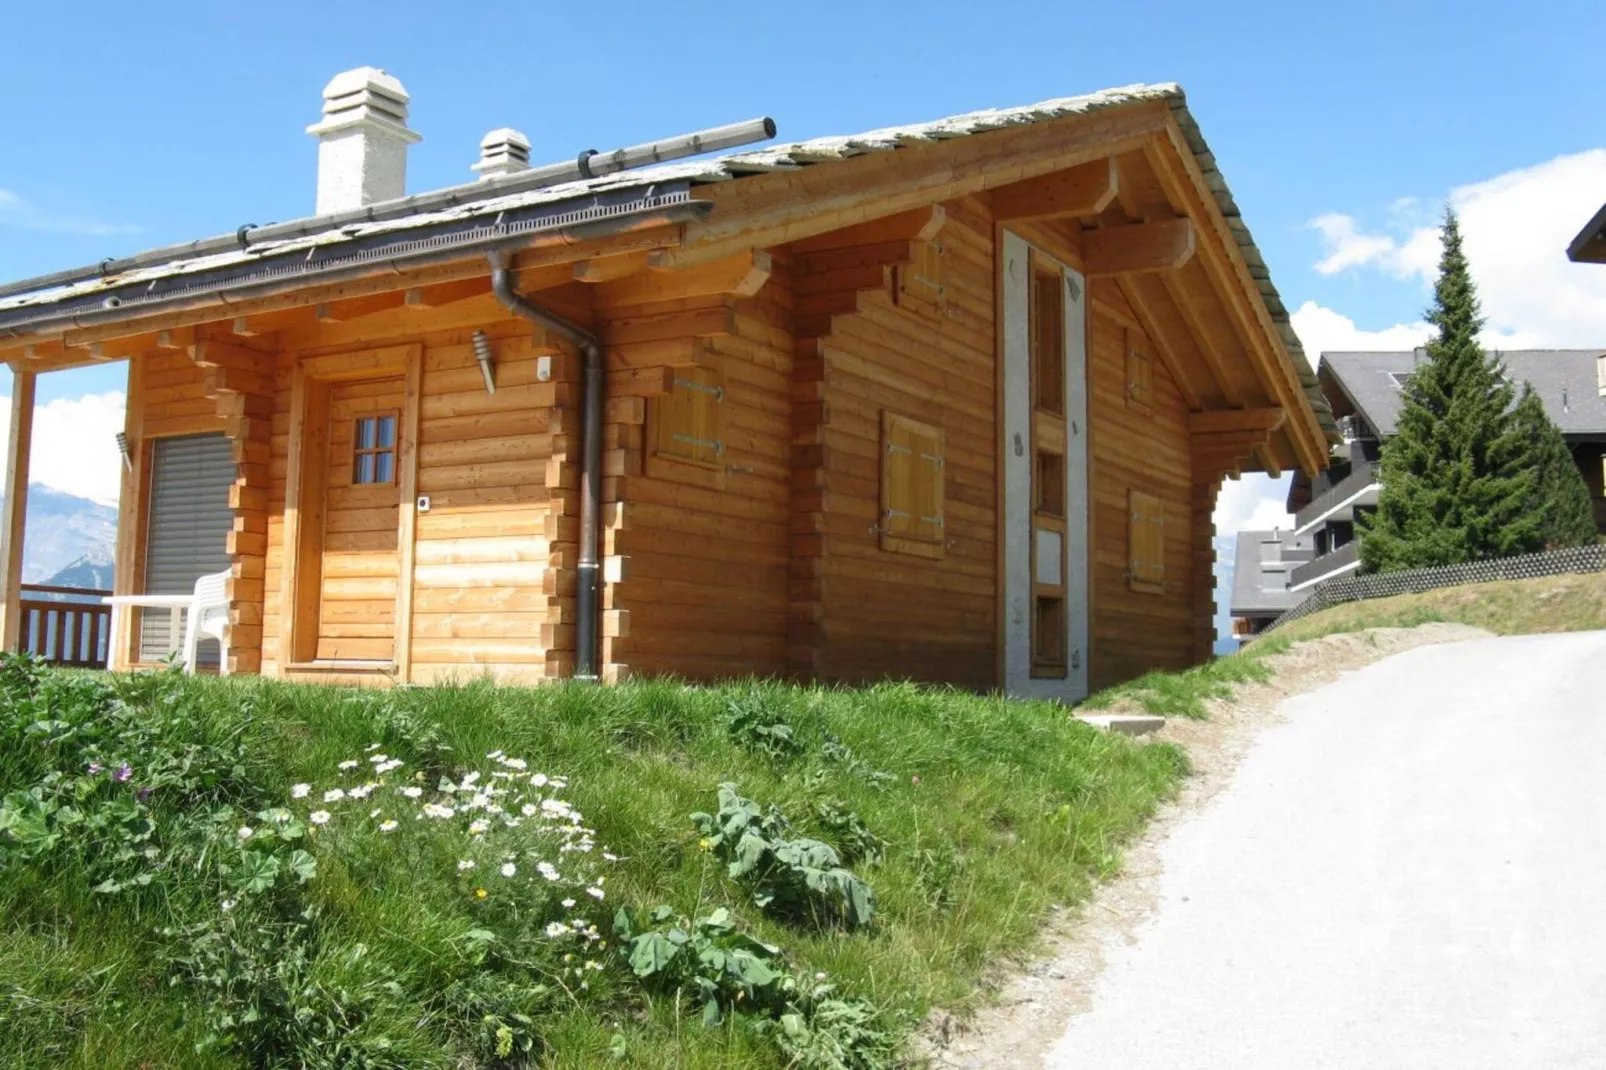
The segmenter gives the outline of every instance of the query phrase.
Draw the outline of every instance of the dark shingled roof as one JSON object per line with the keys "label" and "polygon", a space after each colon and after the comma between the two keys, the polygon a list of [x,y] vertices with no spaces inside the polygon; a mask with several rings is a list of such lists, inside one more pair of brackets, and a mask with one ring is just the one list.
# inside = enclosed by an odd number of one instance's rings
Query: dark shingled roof
{"label": "dark shingled roof", "polygon": [[1242,531],[1237,535],[1230,612],[1232,616],[1277,616],[1302,601],[1306,593],[1289,592],[1288,570],[1314,558],[1314,544],[1310,535],[1296,537],[1291,530],[1278,531]]}
{"label": "dark shingled roof", "polygon": [[[1522,350],[1498,352],[1510,378],[1517,383],[1528,382],[1539,395],[1546,411],[1566,435],[1577,437],[1606,436],[1606,399],[1598,391],[1598,361],[1606,352],[1605,348],[1581,350]],[[1401,390],[1391,375],[1407,375],[1425,355],[1422,350],[1398,352],[1322,352],[1319,372],[1343,393],[1381,438],[1394,435],[1402,403]]]}

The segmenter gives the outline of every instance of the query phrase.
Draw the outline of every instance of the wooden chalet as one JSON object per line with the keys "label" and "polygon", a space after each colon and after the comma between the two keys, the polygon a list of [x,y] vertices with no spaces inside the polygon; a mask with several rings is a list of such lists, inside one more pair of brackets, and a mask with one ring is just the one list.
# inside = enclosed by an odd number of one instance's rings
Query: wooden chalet
{"label": "wooden chalet", "polygon": [[[183,594],[200,575],[228,571],[228,671],[307,680],[423,683],[485,672],[510,682],[660,673],[703,679],[751,673],[843,682],[902,677],[1071,700],[1153,668],[1177,668],[1209,658],[1213,641],[1212,508],[1224,476],[1325,467],[1333,423],[1264,266],[1177,86],[1134,87],[848,136],[706,156],[774,131],[768,121],[532,169],[525,140],[511,130],[487,135],[477,183],[403,198],[407,95],[393,78],[366,68],[340,76],[325,92],[317,215],[0,288],[0,355],[15,372],[4,529],[5,645],[19,644],[19,568],[34,379],[95,361],[128,361],[127,455],[116,556],[117,593]],[[112,668],[150,663],[172,642],[164,613],[122,619],[108,642]]]}

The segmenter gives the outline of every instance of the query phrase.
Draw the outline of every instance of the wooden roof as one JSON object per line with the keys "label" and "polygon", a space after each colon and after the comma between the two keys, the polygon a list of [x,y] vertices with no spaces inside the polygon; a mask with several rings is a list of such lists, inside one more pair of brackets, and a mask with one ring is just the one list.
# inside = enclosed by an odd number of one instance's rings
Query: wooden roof
{"label": "wooden roof", "polygon": [[1109,160],[1112,198],[1059,212],[1102,241],[1169,245],[1176,255],[1158,271],[1128,264],[1118,281],[1203,428],[1222,438],[1221,455],[1243,452],[1234,435],[1273,439],[1256,457],[1271,472],[1289,463],[1312,471],[1325,465],[1327,441],[1337,441],[1331,414],[1256,245],[1177,85],[1129,86],[1034,104],[617,173],[602,178],[465,201],[442,209],[322,229],[314,218],[292,239],[254,244],[245,233],[236,248],[203,256],[176,255],[128,272],[0,297],[0,359],[34,361],[39,370],[125,355],[132,345],[158,344],[162,332],[245,314],[296,309],[484,275],[486,247],[521,249],[516,263],[533,289],[552,284],[550,270],[587,261],[615,263],[601,272],[646,269],[646,250],[659,270],[688,268],[970,194],[1030,201],[1064,195],[1065,180]]}

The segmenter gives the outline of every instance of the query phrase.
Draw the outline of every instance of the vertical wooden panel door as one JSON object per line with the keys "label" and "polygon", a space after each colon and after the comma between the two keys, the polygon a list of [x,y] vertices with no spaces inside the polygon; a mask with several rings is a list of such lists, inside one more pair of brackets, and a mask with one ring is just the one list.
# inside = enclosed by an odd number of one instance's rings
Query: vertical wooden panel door
{"label": "vertical wooden panel door", "polygon": [[1004,458],[1004,686],[1011,694],[1075,701],[1087,695],[1088,595],[1087,392],[1085,282],[1078,274],[1006,230],[1003,245],[1003,438],[1000,445]]}
{"label": "vertical wooden panel door", "polygon": [[398,539],[400,485],[398,469],[405,381],[395,378],[334,384],[330,387],[327,474],[316,656],[318,660],[391,662],[394,656],[396,608],[400,570]]}

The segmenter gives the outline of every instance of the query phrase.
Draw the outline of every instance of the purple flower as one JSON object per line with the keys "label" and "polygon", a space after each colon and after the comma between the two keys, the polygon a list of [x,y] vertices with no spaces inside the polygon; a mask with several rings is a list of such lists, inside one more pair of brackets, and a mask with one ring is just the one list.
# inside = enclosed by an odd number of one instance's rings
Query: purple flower
{"label": "purple flower", "polygon": [[125,783],[130,779],[133,773],[132,767],[126,763],[122,763],[113,775],[114,781],[118,783]]}
{"label": "purple flower", "polygon": [[152,788],[147,786],[139,788],[136,792],[136,799],[141,803],[147,803],[152,793]]}
{"label": "purple flower", "polygon": [[97,762],[90,762],[87,768],[87,774],[91,776],[96,776],[103,770],[103,766]]}

